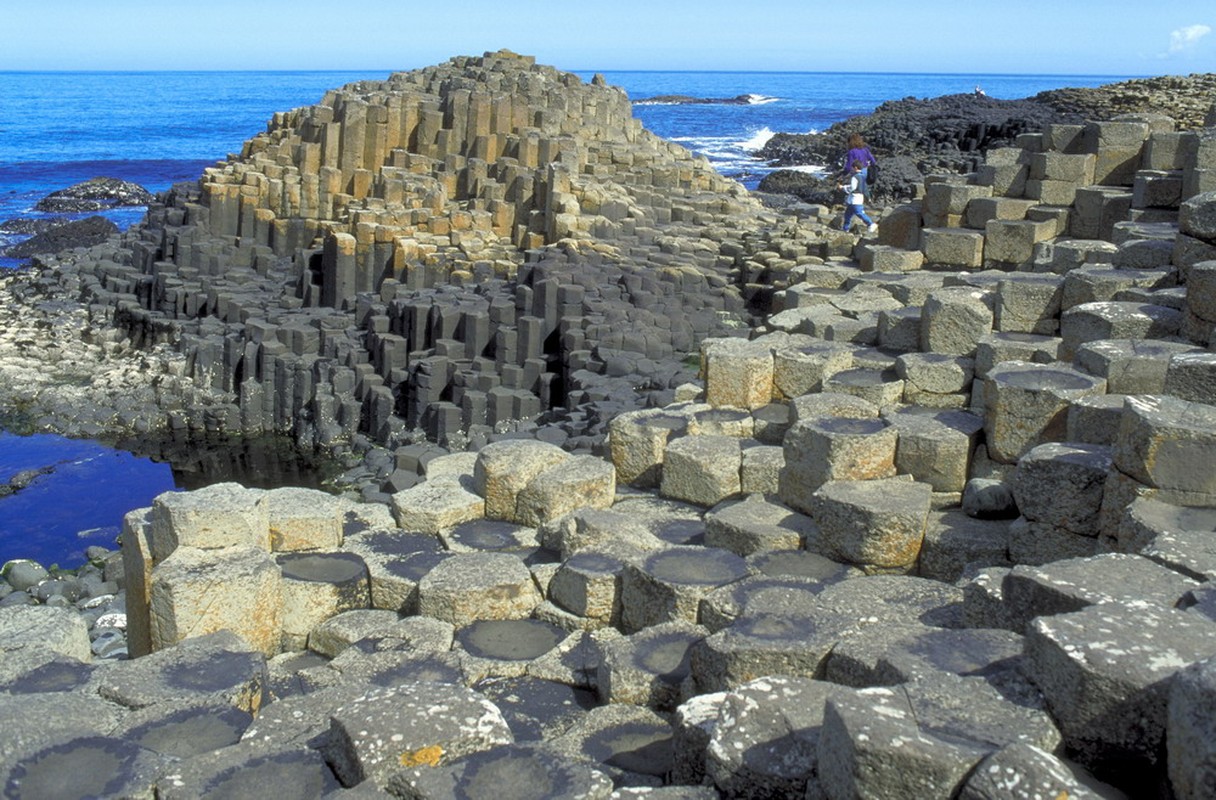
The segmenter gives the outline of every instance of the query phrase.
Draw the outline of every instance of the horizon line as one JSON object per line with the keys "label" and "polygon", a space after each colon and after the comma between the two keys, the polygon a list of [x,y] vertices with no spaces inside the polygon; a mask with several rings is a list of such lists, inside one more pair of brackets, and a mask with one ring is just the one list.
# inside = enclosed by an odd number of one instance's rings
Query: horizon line
{"label": "horizon line", "polygon": [[[571,73],[628,73],[633,74],[656,73],[678,74],[807,75],[891,75],[899,76],[1004,77],[1146,78],[1176,75],[1184,76],[1180,73],[1031,72],[960,72],[938,71],[813,70],[778,69],[766,70],[620,68],[554,68]],[[316,74],[361,72],[392,73],[406,72],[426,67],[380,69],[376,68],[239,68],[217,68],[169,69],[147,68],[113,69],[28,69],[0,67],[0,74],[189,74],[312,73]],[[1191,75],[1216,73],[1186,73]]]}

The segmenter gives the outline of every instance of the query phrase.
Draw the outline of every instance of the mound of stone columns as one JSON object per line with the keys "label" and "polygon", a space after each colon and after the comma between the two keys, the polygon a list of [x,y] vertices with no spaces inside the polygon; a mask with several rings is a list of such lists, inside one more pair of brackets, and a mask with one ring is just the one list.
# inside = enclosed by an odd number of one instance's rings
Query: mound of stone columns
{"label": "mound of stone columns", "polygon": [[[291,797],[347,792],[404,797],[548,796],[797,797],[1209,797],[1212,793],[1216,651],[1216,378],[1216,201],[1210,132],[1175,134],[1165,118],[1140,117],[1029,134],[965,180],[930,180],[921,202],[886,214],[876,243],[842,235],[812,241],[798,223],[716,239],[713,216],[686,218],[714,247],[665,238],[658,252],[729,257],[736,294],[772,311],[759,325],[698,339],[700,378],[672,387],[670,401],[603,416],[609,441],[600,456],[532,436],[497,436],[461,454],[415,446],[398,449],[400,469],[417,474],[383,503],[358,503],[303,489],[254,490],[231,484],[162,497],[127,516],[122,538],[128,660],[92,660],[86,624],[65,608],[0,607],[0,707],[12,722],[0,746],[0,778],[10,796],[231,795],[272,781]],[[200,275],[236,280],[238,273],[186,231],[191,214],[206,215],[236,254],[251,225],[268,237],[246,275],[275,276],[275,237],[297,235],[259,202],[293,202],[291,159],[323,159],[329,195],[348,214],[376,213],[389,179],[431,183],[408,149],[389,176],[324,154],[361,112],[363,159],[401,119],[335,96],[341,123],[318,107],[291,113],[205,182],[206,204],[184,203],[176,248]],[[235,295],[175,294],[233,350],[191,361],[250,397],[232,412],[286,410],[254,390],[246,350],[220,332],[233,312],[258,344],[294,357],[342,351],[347,313],[361,319],[362,341],[387,341],[423,318],[398,276],[348,307],[326,302],[335,280],[362,280],[357,224],[353,242],[333,232],[285,308],[317,323],[270,330]],[[317,358],[307,372],[274,371],[290,384],[295,426],[381,407],[390,430],[399,407],[389,383],[420,393],[456,374],[440,364],[486,330],[470,297],[486,298],[496,325],[508,319],[491,286],[453,272],[448,284],[423,288],[457,300],[458,322],[431,307],[424,318],[446,332],[415,375],[384,346],[371,361]],[[544,308],[575,296],[554,274],[580,275],[601,244],[592,236],[542,248],[509,308]],[[422,107],[409,147],[448,145],[478,127],[472,93],[464,114]],[[501,54],[445,66],[527,86],[556,75]],[[589,375],[629,378],[640,354],[625,346],[577,379],[589,396],[602,389]],[[369,402],[328,401],[309,375],[372,388]],[[120,308],[151,337],[194,333],[151,321],[147,307],[125,300]],[[623,336],[637,331],[584,288],[582,320],[600,309]],[[152,294],[161,271],[145,281],[115,264],[112,283]],[[543,326],[516,316],[515,341],[551,341]],[[643,276],[616,264],[622,288]],[[427,85],[427,71],[388,81]],[[580,109],[589,126],[600,106]]]}

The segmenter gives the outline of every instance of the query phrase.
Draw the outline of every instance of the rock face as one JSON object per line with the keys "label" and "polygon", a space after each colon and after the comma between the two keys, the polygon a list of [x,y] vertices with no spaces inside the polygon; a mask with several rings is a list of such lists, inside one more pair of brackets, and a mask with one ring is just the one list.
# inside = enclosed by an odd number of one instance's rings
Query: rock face
{"label": "rock face", "polygon": [[124,206],[146,206],[153,202],[154,198],[152,194],[139,185],[118,179],[99,177],[53,192],[38,202],[34,210],[54,213],[95,211]]}
{"label": "rock face", "polygon": [[[534,380],[567,399],[593,375],[636,381],[630,357],[598,340],[642,320],[665,275],[681,275],[680,309],[731,296],[766,317],[732,336],[699,337],[701,377],[614,418],[600,454],[546,426],[442,457],[419,443],[396,449],[393,497],[372,503],[227,485],[165,497],[126,516],[121,563],[129,662],[104,658],[73,612],[31,606],[70,603],[36,564],[12,563],[3,572],[0,714],[14,722],[0,740],[0,777],[7,793],[73,782],[77,794],[193,796],[271,780],[293,796],[320,797],[341,786],[408,797],[553,794],[760,797],[1210,797],[1216,643],[1216,359],[1211,289],[1216,268],[1216,139],[1152,114],[1024,132],[964,178],[930,180],[924,200],[884,216],[877,243],[827,231],[820,220],[769,217],[670,147],[607,127],[622,98],[504,53],[334,92],[328,104],[283,115],[244,155],[206,174],[197,198],[182,190],[138,233],[58,269],[99,316],[151,341],[179,337],[191,373],[240,402],[209,407],[203,425],[287,426],[308,441],[360,430],[392,445],[412,412],[462,426],[464,409],[500,408],[502,420],[536,406],[500,382]],[[531,206],[482,171],[476,153],[496,154],[494,177],[524,168],[533,126],[548,161],[535,167]],[[482,101],[466,86],[501,85],[510,77],[533,124],[501,133],[515,155],[492,149],[517,95]],[[323,192],[302,162],[326,176],[324,217],[279,217],[279,210]],[[530,220],[490,238],[502,202]],[[495,276],[490,253],[520,260],[515,280]],[[574,108],[593,142],[563,133]],[[614,221],[607,193],[636,203]],[[87,773],[54,769],[76,758],[98,766]],[[421,182],[435,207],[401,187]],[[702,180],[729,197],[696,195]]]}

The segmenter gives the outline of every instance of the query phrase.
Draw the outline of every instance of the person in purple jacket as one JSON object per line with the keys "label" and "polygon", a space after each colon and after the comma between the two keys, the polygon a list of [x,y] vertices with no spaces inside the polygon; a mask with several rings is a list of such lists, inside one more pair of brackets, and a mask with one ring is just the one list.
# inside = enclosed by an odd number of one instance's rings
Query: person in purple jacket
{"label": "person in purple jacket", "polygon": [[854,173],[853,168],[855,163],[861,163],[860,182],[865,193],[867,171],[869,166],[878,164],[860,133],[852,133],[847,140],[849,149],[845,157],[844,169],[842,177],[846,180],[850,179]]}

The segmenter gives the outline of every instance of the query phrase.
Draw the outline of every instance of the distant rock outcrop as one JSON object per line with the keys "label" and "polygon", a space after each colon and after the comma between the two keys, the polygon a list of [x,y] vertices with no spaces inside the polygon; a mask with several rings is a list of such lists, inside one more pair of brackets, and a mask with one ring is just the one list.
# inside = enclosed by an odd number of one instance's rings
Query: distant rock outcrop
{"label": "distant rock outcrop", "polygon": [[100,177],[91,179],[64,189],[52,193],[41,200],[35,206],[35,210],[46,212],[65,213],[99,211],[119,207],[149,205],[154,199],[152,194],[139,185],[118,179]]}
{"label": "distant rock outcrop", "polygon": [[731,98],[701,98],[680,94],[675,95],[661,95],[633,101],[635,105],[658,104],[679,105],[695,104],[726,105],[750,105],[757,104],[769,99],[760,95],[750,94],[739,95]]}

